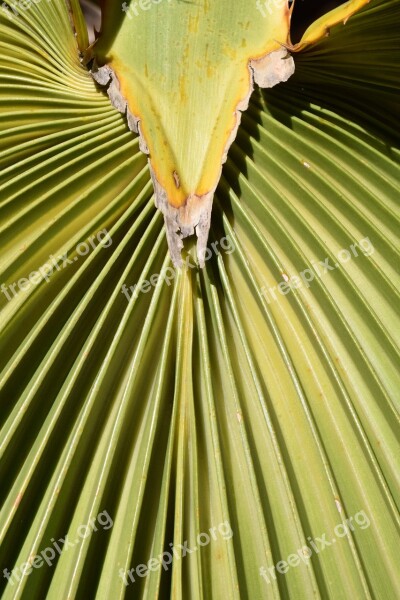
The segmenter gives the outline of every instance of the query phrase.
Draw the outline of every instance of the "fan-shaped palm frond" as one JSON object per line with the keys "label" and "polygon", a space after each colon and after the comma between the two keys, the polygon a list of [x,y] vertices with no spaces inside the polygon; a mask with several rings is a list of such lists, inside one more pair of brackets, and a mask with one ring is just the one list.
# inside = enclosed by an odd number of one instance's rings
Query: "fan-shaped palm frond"
{"label": "fan-shaped palm frond", "polygon": [[322,43],[296,56],[296,73],[286,84],[253,96],[230,151],[214,201],[212,226],[204,270],[194,266],[194,248],[186,247],[184,270],[172,268],[161,215],[155,208],[147,161],[129,127],[80,63],[65,4],[44,0],[23,11],[3,10],[0,18],[1,268],[1,498],[0,531],[3,599],[79,598],[270,599],[397,598],[398,517],[399,283],[398,141],[395,116],[399,86],[397,44],[400,16],[398,0],[384,0],[372,3]]}

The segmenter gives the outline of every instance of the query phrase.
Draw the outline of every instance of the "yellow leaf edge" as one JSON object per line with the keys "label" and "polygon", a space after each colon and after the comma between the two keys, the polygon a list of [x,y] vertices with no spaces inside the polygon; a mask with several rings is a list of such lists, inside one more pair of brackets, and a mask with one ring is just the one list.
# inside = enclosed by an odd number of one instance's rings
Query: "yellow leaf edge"
{"label": "yellow leaf edge", "polygon": [[324,15],[312,23],[306,30],[301,39],[298,43],[288,45],[288,49],[292,52],[298,52],[315,43],[329,35],[330,28],[340,23],[346,24],[347,20],[353,15],[363,8],[371,0],[349,0],[349,1]]}

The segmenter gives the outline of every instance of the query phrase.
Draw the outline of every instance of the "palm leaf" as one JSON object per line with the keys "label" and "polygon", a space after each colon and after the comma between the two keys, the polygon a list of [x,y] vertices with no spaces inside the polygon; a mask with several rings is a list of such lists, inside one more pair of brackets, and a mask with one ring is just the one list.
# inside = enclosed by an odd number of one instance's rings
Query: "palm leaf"
{"label": "palm leaf", "polygon": [[[206,269],[173,270],[160,214],[156,211],[147,163],[136,138],[80,63],[64,4],[40,2],[11,20],[1,16],[0,133],[2,258],[1,417],[1,564],[10,571],[28,562],[63,537],[77,543],[24,576],[2,579],[3,598],[249,598],[390,598],[397,598],[399,345],[398,340],[398,144],[394,109],[399,85],[396,54],[399,4],[393,0],[374,2],[320,44],[296,56],[296,74],[287,84],[253,96],[225,165],[215,200]],[[120,573],[185,544],[196,551],[125,585]],[[268,572],[269,584],[260,574],[260,567],[272,567],[323,535],[337,542],[300,560],[284,574]],[[167,267],[169,277],[127,301],[121,287],[140,285]],[[283,295],[276,286],[309,268],[314,280]],[[26,279],[51,259],[63,255],[53,273]],[[83,540],[78,529],[93,519],[98,528]],[[352,517],[354,528],[341,538],[337,525]],[[200,548],[198,535],[209,531],[210,541]],[[102,527],[96,518],[106,512],[112,521]],[[185,260],[193,261],[194,247],[187,246]],[[323,273],[325,259],[334,269]]]}

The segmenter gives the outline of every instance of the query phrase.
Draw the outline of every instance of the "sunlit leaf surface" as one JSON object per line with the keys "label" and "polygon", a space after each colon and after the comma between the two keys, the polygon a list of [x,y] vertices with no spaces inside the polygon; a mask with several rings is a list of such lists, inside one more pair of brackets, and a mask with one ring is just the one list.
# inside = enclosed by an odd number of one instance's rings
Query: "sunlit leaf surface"
{"label": "sunlit leaf surface", "polygon": [[[0,95],[1,357],[0,512],[1,569],[14,570],[68,536],[73,546],[24,576],[1,577],[3,599],[79,598],[290,600],[361,598],[395,600],[399,594],[398,562],[399,254],[399,155],[395,113],[398,90],[398,54],[399,2],[388,0],[372,3],[321,44],[296,57],[296,73],[287,84],[254,96],[229,154],[216,195],[206,269],[172,270],[161,215],[155,208],[147,161],[125,122],[80,63],[64,4],[42,1],[12,20],[0,11]],[[193,552],[125,584],[122,573],[185,543]],[[331,543],[283,572],[269,571],[269,583],[260,574],[322,536]],[[128,302],[122,287],[145,283],[143,290]],[[62,256],[50,274],[28,278],[53,259]],[[278,285],[303,273],[302,286],[289,290]],[[93,519],[98,528],[83,540],[76,532]],[[337,525],[352,517],[354,529],[341,538]],[[200,547],[198,535],[214,528],[215,538]],[[170,280],[146,284],[166,267]],[[98,521],[104,510],[113,522]]]}
{"label": "sunlit leaf surface", "polygon": [[131,3],[125,13],[121,9],[119,0],[110,0],[105,3],[101,37],[93,50],[99,64],[107,63],[115,72],[131,113],[140,119],[140,127],[149,150],[151,163],[158,181],[167,192],[169,202],[176,207],[182,206],[193,193],[202,196],[214,189],[219,177],[223,153],[237,120],[236,109],[249,95],[252,74],[248,64],[251,59],[255,59],[280,48],[280,43],[288,42],[289,20],[289,8],[286,2],[276,3],[269,18],[262,18],[252,0],[226,4],[222,2],[175,2],[164,0],[158,3],[145,3],[145,11],[138,3]]}

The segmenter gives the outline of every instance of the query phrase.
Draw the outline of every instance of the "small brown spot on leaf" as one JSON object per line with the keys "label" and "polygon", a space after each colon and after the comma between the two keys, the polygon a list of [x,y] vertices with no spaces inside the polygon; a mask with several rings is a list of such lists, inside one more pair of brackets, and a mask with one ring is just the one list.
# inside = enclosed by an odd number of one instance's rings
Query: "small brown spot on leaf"
{"label": "small brown spot on leaf", "polygon": [[180,181],[178,173],[175,171],[173,171],[173,176],[175,184],[178,189],[180,188]]}
{"label": "small brown spot on leaf", "polygon": [[14,504],[14,506],[16,509],[19,505],[22,499],[23,495],[22,493],[19,493],[17,496],[16,500]]}

